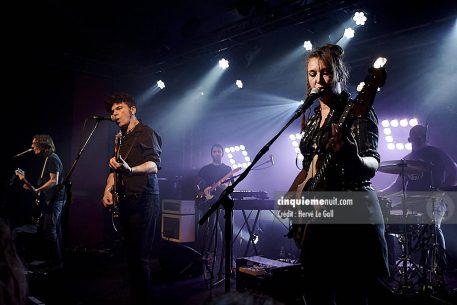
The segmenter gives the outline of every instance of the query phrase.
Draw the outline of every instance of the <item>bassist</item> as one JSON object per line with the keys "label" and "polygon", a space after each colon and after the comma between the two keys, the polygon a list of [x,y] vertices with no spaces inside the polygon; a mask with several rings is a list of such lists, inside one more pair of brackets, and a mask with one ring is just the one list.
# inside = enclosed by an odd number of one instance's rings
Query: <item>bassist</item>
{"label": "bassist", "polygon": [[[224,182],[219,180],[228,175],[231,171],[230,167],[222,162],[222,158],[224,154],[223,147],[219,144],[214,144],[211,148],[211,154],[212,162],[202,167],[199,171],[195,183],[195,188],[197,193],[196,200],[196,207],[201,217],[208,209],[219,197],[223,190],[227,187],[227,183],[216,183],[219,182]],[[204,226],[199,226],[197,229],[197,249],[203,253],[207,251],[210,247],[209,242],[214,239],[208,235],[215,229],[212,227],[215,223],[215,215],[213,215]],[[222,216],[218,216],[221,230],[224,228],[224,224]],[[204,193],[210,192],[209,197]],[[206,198],[211,198],[210,200],[206,200]]]}
{"label": "bassist", "polygon": [[63,178],[62,174],[63,170],[63,166],[59,156],[55,153],[56,149],[53,141],[50,135],[44,134],[38,134],[33,137],[31,147],[36,155],[40,157],[42,164],[40,175],[36,187],[31,184],[23,176],[24,187],[34,192],[38,198],[44,199],[44,202],[39,202],[42,209],[42,217],[43,225],[42,229],[45,246],[46,269],[52,270],[62,268],[62,237],[61,218],[66,199],[65,189],[58,186],[62,183]]}

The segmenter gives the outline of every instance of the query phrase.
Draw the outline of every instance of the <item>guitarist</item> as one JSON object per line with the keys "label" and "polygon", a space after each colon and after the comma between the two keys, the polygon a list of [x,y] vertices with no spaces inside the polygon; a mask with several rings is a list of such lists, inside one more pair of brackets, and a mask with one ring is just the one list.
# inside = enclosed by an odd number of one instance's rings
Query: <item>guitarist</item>
{"label": "guitarist", "polygon": [[130,290],[131,304],[152,304],[152,299],[150,260],[153,254],[154,238],[156,234],[157,223],[160,213],[159,188],[157,173],[161,167],[161,137],[150,127],[140,121],[137,117],[137,107],[133,97],[125,93],[111,95],[106,101],[105,108],[119,127],[122,135],[122,140],[119,149],[119,160],[114,155],[108,162],[110,172],[107,178],[102,201],[105,207],[113,205],[113,188],[115,181],[115,174],[119,174],[122,185],[115,188],[120,199],[119,206],[119,217],[122,235],[126,252],[130,283]]}
{"label": "guitarist", "polygon": [[[223,163],[222,160],[224,153],[223,147],[219,144],[214,144],[211,148],[211,154],[212,162],[202,167],[199,171],[195,181],[195,187],[197,195],[196,202],[196,207],[201,217],[208,209],[219,197],[223,190],[227,187],[227,183],[216,183],[222,178],[231,172],[231,167]],[[208,234],[214,229],[210,226],[215,222],[214,215],[207,221],[207,225],[197,228],[197,237],[198,249],[202,249],[202,254],[210,245],[205,244],[208,240]],[[219,221],[222,230],[224,227],[222,216],[220,216]],[[208,192],[212,198],[208,200],[206,196]]]}
{"label": "guitarist", "polygon": [[292,183],[289,192],[300,191],[299,185],[304,182],[317,171],[325,154],[331,151],[335,156],[325,175],[318,184],[317,191],[360,191],[369,193],[367,202],[354,202],[353,211],[368,216],[365,224],[315,224],[307,227],[304,234],[302,225],[293,225],[289,236],[295,238],[301,250],[301,261],[304,271],[304,297],[307,305],[346,304],[368,304],[367,299],[380,279],[388,276],[386,245],[384,237],[384,225],[371,219],[382,219],[378,201],[370,182],[379,165],[380,156],[377,151],[378,133],[376,113],[371,109],[366,116],[354,120],[351,131],[343,136],[335,127],[349,99],[349,94],[343,91],[348,75],[348,71],[343,62],[343,49],[337,45],[327,44],[310,52],[307,61],[306,69],[308,94],[315,88],[320,89],[319,105],[309,114],[309,118],[302,117],[302,138],[300,144],[300,150],[304,157],[302,169]]}
{"label": "guitarist", "polygon": [[44,134],[33,135],[31,147],[35,155],[39,156],[42,163],[40,175],[36,187],[31,184],[23,177],[24,187],[34,192],[37,197],[44,198],[44,202],[39,203],[43,209],[43,228],[42,226],[43,237],[46,243],[46,258],[47,268],[52,269],[62,268],[62,238],[61,217],[63,208],[66,202],[65,188],[59,188],[58,185],[62,183],[63,177],[63,166],[59,156],[54,152],[56,151],[54,143],[50,135]]}

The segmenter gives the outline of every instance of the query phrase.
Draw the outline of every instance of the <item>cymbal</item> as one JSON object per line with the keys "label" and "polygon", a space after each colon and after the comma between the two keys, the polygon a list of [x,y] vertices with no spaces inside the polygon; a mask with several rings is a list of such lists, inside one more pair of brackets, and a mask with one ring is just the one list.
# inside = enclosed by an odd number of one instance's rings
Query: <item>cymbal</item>
{"label": "cymbal", "polygon": [[416,174],[429,171],[430,169],[430,165],[424,161],[416,160],[392,160],[390,161],[385,161],[381,162],[378,171],[385,173],[392,174],[399,174],[403,173],[408,174]]}

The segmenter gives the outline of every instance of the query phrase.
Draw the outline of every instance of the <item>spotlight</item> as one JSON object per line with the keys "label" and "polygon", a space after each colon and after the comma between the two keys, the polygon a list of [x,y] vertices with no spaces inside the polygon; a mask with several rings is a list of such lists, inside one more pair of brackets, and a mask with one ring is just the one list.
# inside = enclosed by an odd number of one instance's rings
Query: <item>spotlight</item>
{"label": "spotlight", "polygon": [[306,51],[308,51],[312,50],[312,45],[311,41],[308,40],[304,42],[303,46]]}
{"label": "spotlight", "polygon": [[408,120],[406,119],[401,119],[400,122],[399,121],[401,127],[407,127],[408,125]]}
{"label": "spotlight", "polygon": [[412,150],[412,144],[410,143],[406,143],[405,146],[406,149],[408,150]]}
{"label": "spotlight", "polygon": [[396,145],[395,145],[398,151],[399,150],[403,150],[404,148],[404,144],[402,143],[396,143]]}
{"label": "spotlight", "polygon": [[[233,168],[233,166],[243,168],[241,167],[247,168],[247,166],[251,164],[251,160],[246,149],[244,145],[234,145],[236,146],[227,147],[224,149],[227,153],[227,157],[232,165]],[[242,160],[237,160],[240,159]]]}
{"label": "spotlight", "polygon": [[157,82],[157,86],[161,89],[164,89],[165,88],[165,84],[162,80],[158,80]]}
{"label": "spotlight", "polygon": [[412,127],[416,126],[418,124],[418,120],[415,118],[409,120],[409,125]]}
{"label": "spotlight", "polygon": [[390,125],[393,127],[398,127],[399,123],[398,120],[395,119],[390,121]]}
{"label": "spotlight", "polygon": [[379,59],[378,57],[373,65],[373,67],[377,69],[382,67],[386,64],[387,60],[387,59],[383,57],[379,57]]}
{"label": "spotlight", "polygon": [[363,88],[365,85],[365,83],[364,82],[360,82],[356,89],[358,91],[356,92],[361,92]]}
{"label": "spotlight", "polygon": [[383,120],[381,123],[382,126],[385,127],[389,127],[390,125],[389,120]]}
{"label": "spotlight", "polygon": [[356,25],[364,25],[367,19],[367,18],[364,13],[359,11],[354,14],[353,19],[355,21]]}
{"label": "spotlight", "polygon": [[218,62],[220,69],[221,67],[224,71],[225,70],[229,67],[229,63],[226,59],[222,58],[223,59],[219,60],[219,64]]}
{"label": "spotlight", "polygon": [[387,135],[391,135],[392,132],[390,128],[384,128],[384,134]]}
{"label": "spotlight", "polygon": [[389,143],[388,142],[387,147],[389,150],[394,150],[395,148],[395,144],[393,143]]}
{"label": "spotlight", "polygon": [[350,27],[348,28],[346,28],[344,32],[344,37],[346,37],[348,39],[353,38],[355,33],[355,31]]}
{"label": "spotlight", "polygon": [[235,83],[237,87],[241,89],[242,87],[243,89],[243,82],[240,80],[236,80],[236,83]]}

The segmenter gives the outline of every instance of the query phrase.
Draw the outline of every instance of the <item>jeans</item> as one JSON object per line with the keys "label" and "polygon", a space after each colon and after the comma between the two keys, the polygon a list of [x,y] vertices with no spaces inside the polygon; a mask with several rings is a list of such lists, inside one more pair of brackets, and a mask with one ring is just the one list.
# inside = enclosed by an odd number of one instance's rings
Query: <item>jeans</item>
{"label": "jeans", "polygon": [[121,232],[124,237],[125,247],[129,272],[131,294],[132,304],[152,304],[151,274],[150,259],[152,253],[158,218],[160,214],[160,208],[159,195],[153,195],[149,194],[140,196],[128,196],[120,205]]}
{"label": "jeans", "polygon": [[57,200],[50,204],[47,208],[43,216],[43,237],[46,242],[47,250],[47,260],[50,265],[62,265],[62,240],[61,217],[63,208],[65,204],[65,200]]}

